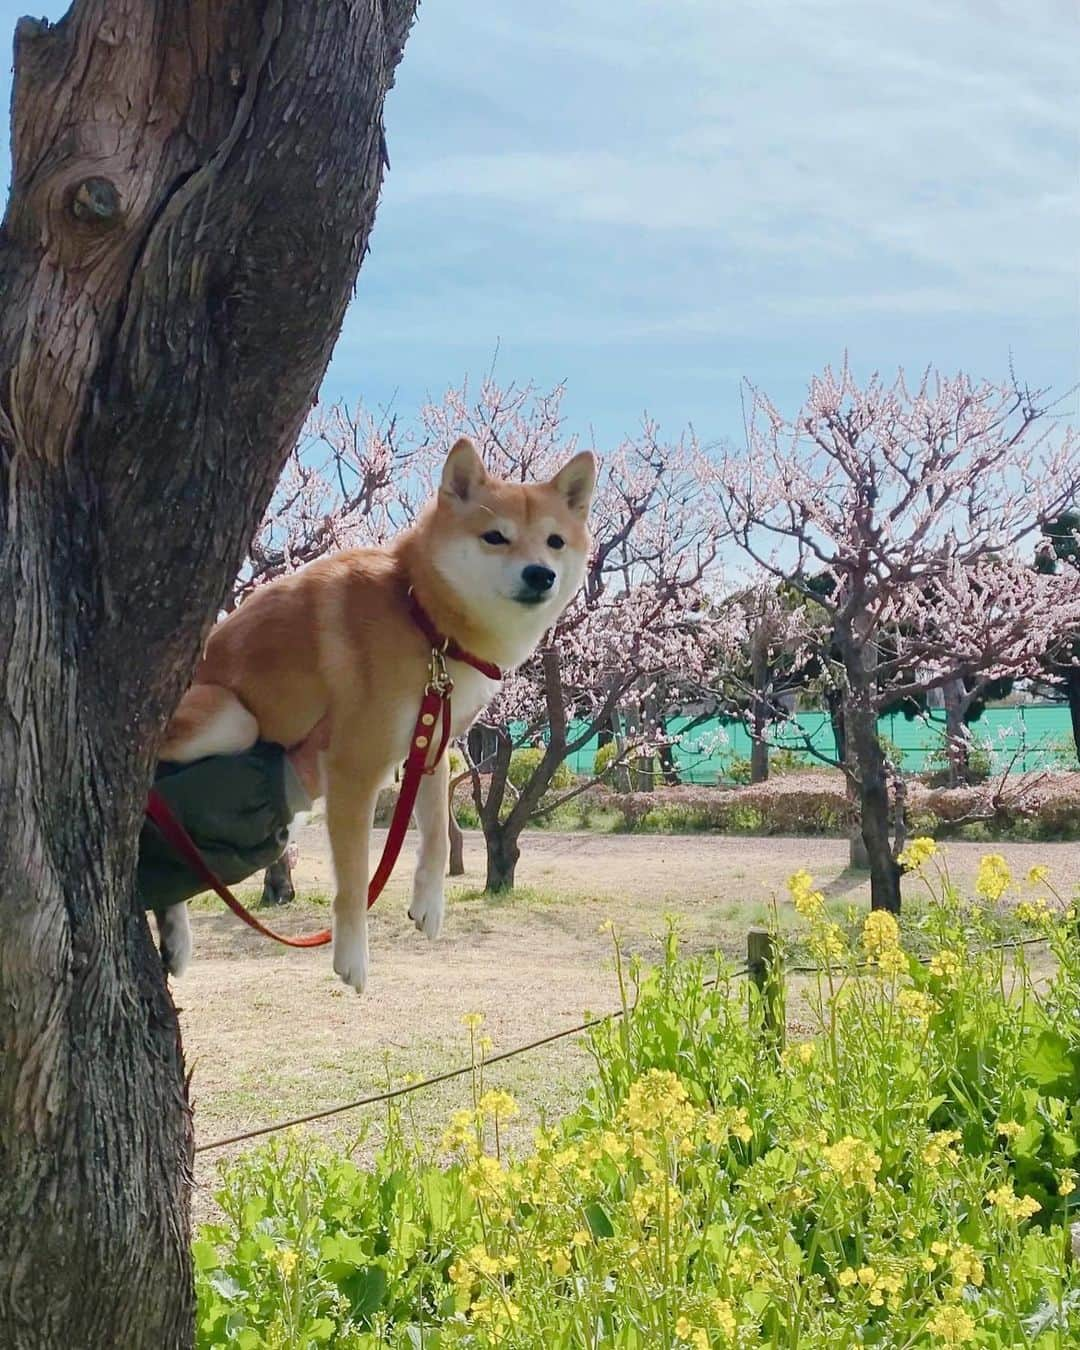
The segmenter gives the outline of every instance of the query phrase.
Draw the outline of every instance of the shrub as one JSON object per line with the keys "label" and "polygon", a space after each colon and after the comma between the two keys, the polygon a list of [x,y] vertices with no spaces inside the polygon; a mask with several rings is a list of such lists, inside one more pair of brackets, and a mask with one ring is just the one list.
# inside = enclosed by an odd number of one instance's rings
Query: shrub
{"label": "shrub", "polygon": [[935,838],[940,831],[942,822],[939,816],[932,810],[923,810],[910,813],[908,821],[908,832],[913,837],[922,836]]}
{"label": "shrub", "polygon": [[993,836],[987,824],[982,821],[971,821],[960,825],[956,831],[956,837],[966,842],[977,843],[986,843],[991,841]]}
{"label": "shrub", "polygon": [[720,771],[721,775],[726,781],[739,785],[748,785],[751,780],[751,763],[749,758],[733,755],[722,762]]}
{"label": "shrub", "polygon": [[770,775],[783,776],[795,773],[813,771],[814,765],[805,754],[788,749],[774,749],[770,754],[769,763]]}
{"label": "shrub", "polygon": [[613,739],[598,747],[594,759],[594,777],[601,779],[607,775],[618,753],[618,746]]}
{"label": "shrub", "polygon": [[[971,784],[976,785],[987,781],[993,770],[993,758],[990,744],[981,738],[973,737],[969,745],[967,781]],[[946,743],[941,743],[928,754],[925,761],[925,770],[934,781],[943,781],[947,779],[949,771],[949,759]]]}
{"label": "shrub", "polygon": [[[509,771],[509,781],[519,791],[524,788],[538,768],[544,756],[544,750],[539,747],[529,747],[516,750],[511,756]],[[556,769],[550,785],[551,790],[561,791],[571,787],[575,781],[574,776],[568,765],[561,763]]]}

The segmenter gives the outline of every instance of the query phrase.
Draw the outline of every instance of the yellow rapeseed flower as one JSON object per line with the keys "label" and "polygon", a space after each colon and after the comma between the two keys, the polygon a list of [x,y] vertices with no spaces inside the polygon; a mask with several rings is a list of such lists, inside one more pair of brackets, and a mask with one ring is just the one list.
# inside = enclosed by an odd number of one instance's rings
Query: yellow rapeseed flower
{"label": "yellow rapeseed flower", "polygon": [[1077,1173],[1075,1169],[1065,1168],[1058,1173],[1058,1194],[1063,1197],[1071,1194],[1076,1190],[1077,1177]]}
{"label": "yellow rapeseed flower", "polygon": [[876,1178],[881,1166],[881,1159],[866,1141],[852,1136],[845,1136],[836,1143],[822,1147],[822,1154],[832,1170],[837,1173],[846,1185],[861,1183],[870,1191],[876,1190]]}
{"label": "yellow rapeseed flower", "polygon": [[1015,913],[1020,922],[1045,925],[1053,918],[1045,898],[1040,896],[1033,901],[1024,901],[1017,905]]}
{"label": "yellow rapeseed flower", "polygon": [[295,1249],[285,1248],[275,1252],[272,1258],[274,1264],[284,1278],[289,1278],[299,1261],[299,1254]]}
{"label": "yellow rapeseed flower", "polygon": [[1004,1137],[1010,1141],[1020,1134],[1024,1127],[1020,1122],[1013,1120],[1006,1121],[997,1121],[995,1128],[997,1135]]}
{"label": "yellow rapeseed flower", "polygon": [[957,1162],[957,1155],[954,1145],[961,1137],[958,1131],[939,1131],[930,1134],[921,1154],[922,1160],[932,1167],[937,1167],[943,1162],[953,1163]]}
{"label": "yellow rapeseed flower", "polygon": [[927,1023],[933,1011],[934,1005],[931,999],[920,991],[911,988],[901,990],[897,996],[897,1005],[902,1015],[916,1022]]}
{"label": "yellow rapeseed flower", "polygon": [[751,1142],[754,1133],[749,1123],[747,1109],[743,1107],[733,1108],[728,1107],[709,1114],[704,1119],[704,1128],[707,1141],[715,1147],[721,1147],[727,1144],[730,1138],[734,1137],[745,1143]]}
{"label": "yellow rapeseed flower", "polygon": [[807,941],[807,945],[813,956],[820,961],[831,963],[841,960],[845,956],[846,948],[842,929],[836,922],[816,924]]}
{"label": "yellow rapeseed flower", "polygon": [[869,955],[874,956],[887,948],[899,945],[900,939],[900,930],[895,918],[887,910],[872,910],[866,917],[863,924],[862,937],[864,947]]}
{"label": "yellow rapeseed flower", "polygon": [[921,869],[927,861],[938,853],[938,846],[932,838],[925,836],[918,836],[910,841],[906,847],[898,856],[898,863],[907,870],[916,871]]}
{"label": "yellow rapeseed flower", "polygon": [[489,1090],[480,1097],[478,1104],[478,1108],[481,1114],[499,1118],[504,1121],[512,1119],[519,1114],[519,1108],[514,1098],[507,1092],[500,1090]]}
{"label": "yellow rapeseed flower", "polygon": [[670,1071],[653,1069],[631,1084],[624,1110],[627,1121],[633,1130],[648,1133],[660,1134],[667,1138],[684,1134],[691,1128],[695,1113],[688,1100],[686,1089],[676,1075]]}
{"label": "yellow rapeseed flower", "polygon": [[976,893],[989,902],[994,903],[998,901],[1012,882],[1011,872],[1003,856],[999,854],[989,854],[982,857],[975,885]]}
{"label": "yellow rapeseed flower", "polygon": [[730,1340],[734,1340],[737,1326],[733,1305],[728,1299],[714,1298],[709,1305],[709,1312],[712,1323]]}
{"label": "yellow rapeseed flower", "polygon": [[949,985],[955,982],[962,968],[962,962],[958,952],[946,949],[939,952],[931,959],[929,967],[930,973]]}
{"label": "yellow rapeseed flower", "polygon": [[1020,1197],[1016,1195],[1011,1185],[1005,1182],[997,1189],[988,1193],[986,1197],[987,1201],[1015,1220],[1020,1221],[1030,1217],[1041,1210],[1041,1205],[1030,1196]]}
{"label": "yellow rapeseed flower", "polygon": [[1031,884],[1044,884],[1049,880],[1050,870],[1046,864],[1040,864],[1032,867],[1027,874],[1027,881]]}
{"label": "yellow rapeseed flower", "polygon": [[937,1340],[946,1345],[961,1345],[974,1340],[976,1332],[975,1322],[967,1312],[954,1303],[940,1308],[928,1322],[927,1328]]}
{"label": "yellow rapeseed flower", "polygon": [[969,1244],[964,1243],[957,1246],[950,1255],[949,1260],[950,1271],[954,1284],[958,1286],[968,1284],[978,1287],[982,1286],[985,1275],[983,1263]]}
{"label": "yellow rapeseed flower", "polygon": [[786,885],[797,913],[803,918],[809,921],[819,918],[824,911],[825,901],[822,893],[812,889],[813,883],[810,874],[804,870],[799,870],[787,879]]}

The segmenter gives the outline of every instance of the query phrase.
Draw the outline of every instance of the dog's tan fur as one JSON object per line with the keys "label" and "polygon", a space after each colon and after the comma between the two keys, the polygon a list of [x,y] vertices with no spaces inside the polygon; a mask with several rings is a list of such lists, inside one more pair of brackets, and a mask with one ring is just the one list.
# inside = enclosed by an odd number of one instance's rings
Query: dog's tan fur
{"label": "dog's tan fur", "polygon": [[[194,679],[168,728],[162,759],[184,762],[208,754],[241,753],[259,737],[290,747],[304,741],[325,718],[328,740],[323,765],[328,827],[337,881],[334,909],[334,968],[344,981],[361,991],[367,978],[367,905],[369,836],[377,793],[404,759],[428,672],[431,649],[408,613],[409,586],[442,634],[454,637],[463,648],[507,671],[526,659],[581,585],[590,542],[586,519],[595,483],[595,462],[588,452],[575,457],[548,483],[524,485],[489,478],[470,440],[460,440],[447,457],[439,491],[413,527],[383,549],[352,550],[325,558],[260,589],[212,631]],[[410,914],[421,931],[437,937],[444,911],[443,884],[448,856],[448,769],[445,757],[435,773],[424,778],[414,813],[421,837]],[[451,661],[453,735],[462,735],[498,687],[467,665]],[[556,572],[556,581],[540,603],[523,603],[522,568],[538,564]],[[510,542],[493,546],[480,536],[497,529]]]}

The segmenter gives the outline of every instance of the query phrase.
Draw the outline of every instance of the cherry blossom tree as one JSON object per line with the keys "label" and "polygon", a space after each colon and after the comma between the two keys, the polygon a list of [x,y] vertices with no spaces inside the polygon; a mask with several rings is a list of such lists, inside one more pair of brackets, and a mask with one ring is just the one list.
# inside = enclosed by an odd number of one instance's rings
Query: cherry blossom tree
{"label": "cherry blossom tree", "polygon": [[820,643],[821,609],[785,582],[763,572],[721,603],[727,621],[716,655],[717,682],[712,705],[720,716],[745,723],[751,742],[750,783],[767,782],[773,730],[790,725],[790,713],[795,693],[808,687],[820,672],[820,664],[814,653]]}
{"label": "cherry blossom tree", "polygon": [[901,869],[890,827],[890,776],[877,733],[877,717],[885,701],[918,695],[966,676],[997,677],[1029,670],[1050,641],[1080,615],[1074,579],[1041,575],[1017,561],[1015,551],[1042,523],[1059,515],[1080,486],[1080,460],[1075,435],[1048,418],[1043,391],[1031,391],[1012,381],[999,385],[928,372],[911,388],[901,372],[890,385],[876,375],[860,387],[846,363],[811,380],[807,401],[794,418],[786,418],[763,393],[747,385],[747,446],[723,455],[707,471],[716,507],[749,559],[820,604],[828,616],[830,673],[842,693],[847,754],[843,764],[859,808],[859,833],[871,874],[872,905],[898,910]]}

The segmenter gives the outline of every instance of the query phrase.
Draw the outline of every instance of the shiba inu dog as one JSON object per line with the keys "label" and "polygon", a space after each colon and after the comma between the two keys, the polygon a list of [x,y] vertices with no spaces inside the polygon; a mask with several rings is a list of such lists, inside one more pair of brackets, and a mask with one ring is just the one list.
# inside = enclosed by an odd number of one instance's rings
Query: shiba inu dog
{"label": "shiba inu dog", "polygon": [[[460,439],[447,455],[438,491],[415,524],[384,548],[338,552],[264,586],[212,630],[191,686],[169,724],[160,758],[176,762],[244,751],[260,737],[289,747],[302,743],[325,717],[328,741],[322,763],[328,829],[337,882],[333,911],[333,965],[341,980],[362,992],[368,976],[367,900],[369,840],[377,794],[408,752],[420,698],[429,677],[432,646],[413,618],[413,596],[437,631],[471,655],[507,671],[527,659],[582,585],[590,544],[587,517],[597,479],[595,460],[587,451],[574,456],[548,483],[520,484],[490,478],[471,440]],[[448,758],[444,756],[434,772],[423,779],[414,814],[420,838],[409,914],[418,929],[433,939],[442,927],[448,853]],[[452,735],[462,735],[500,686],[463,661],[447,660],[452,692]],[[185,905],[167,910],[173,969],[185,964],[191,945]]]}

